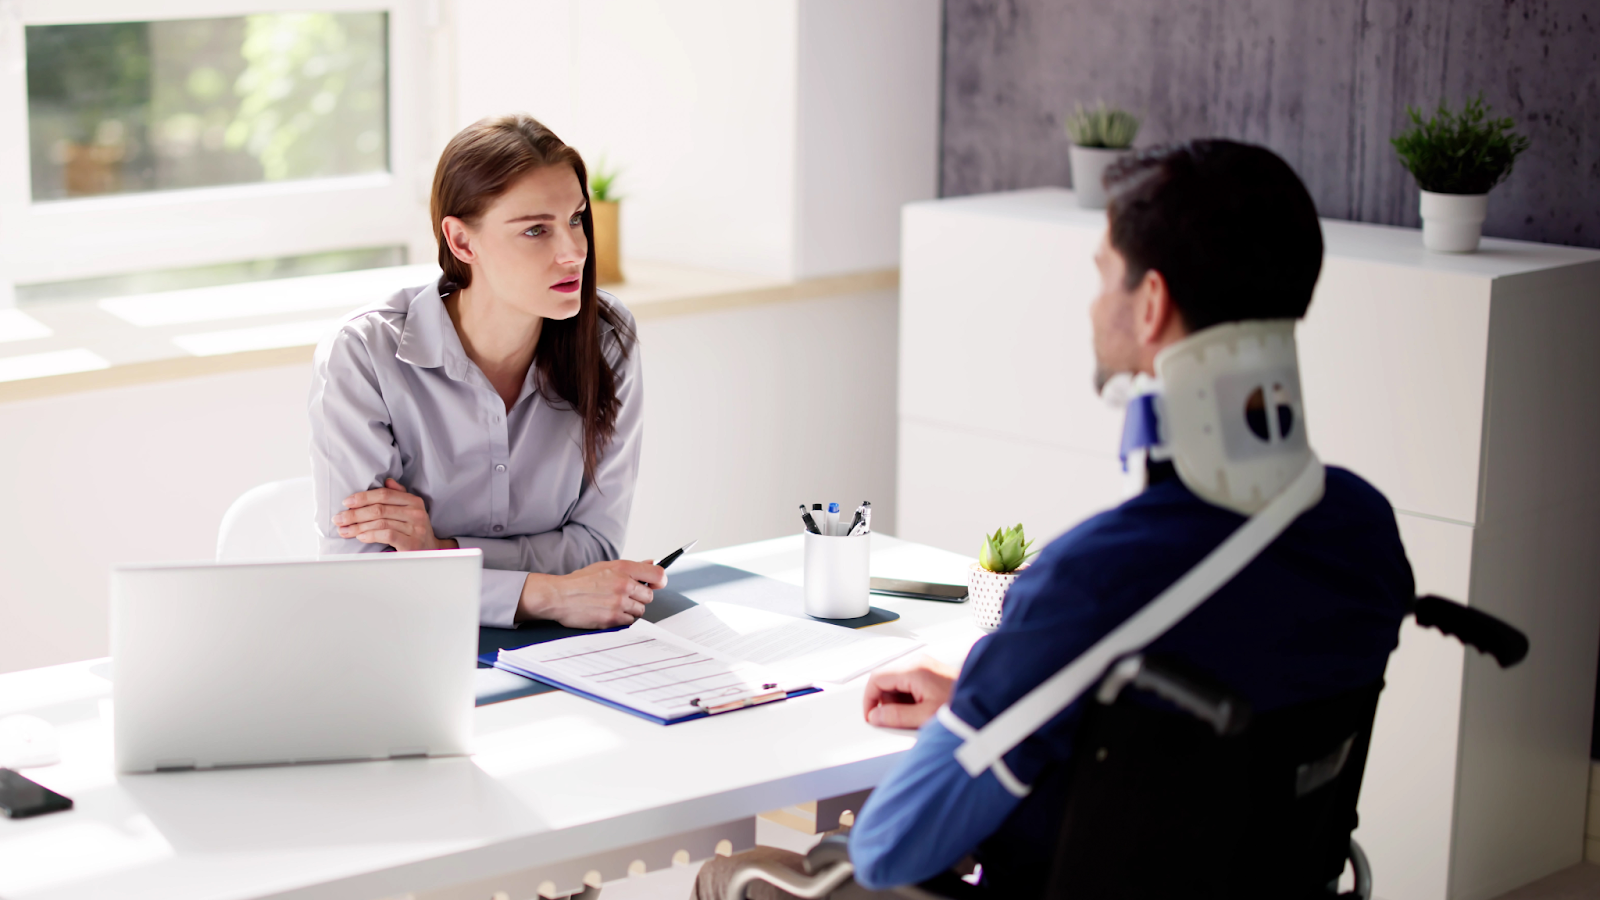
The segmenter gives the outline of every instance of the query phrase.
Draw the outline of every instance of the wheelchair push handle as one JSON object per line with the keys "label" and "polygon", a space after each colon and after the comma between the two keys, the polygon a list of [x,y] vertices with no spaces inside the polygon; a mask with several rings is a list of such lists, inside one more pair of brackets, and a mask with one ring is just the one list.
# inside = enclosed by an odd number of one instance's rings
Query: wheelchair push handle
{"label": "wheelchair push handle", "polygon": [[1494,616],[1436,595],[1425,595],[1414,600],[1412,611],[1418,626],[1435,628],[1442,633],[1453,636],[1465,644],[1492,655],[1502,668],[1510,668],[1525,658],[1529,650],[1529,641],[1521,631]]}
{"label": "wheelchair push handle", "polygon": [[1150,657],[1135,654],[1118,661],[1101,683],[1096,695],[1099,702],[1106,705],[1114,703],[1127,686],[1155,695],[1211,726],[1220,735],[1233,735],[1241,733],[1249,723],[1251,713],[1248,702],[1220,688],[1204,684]]}

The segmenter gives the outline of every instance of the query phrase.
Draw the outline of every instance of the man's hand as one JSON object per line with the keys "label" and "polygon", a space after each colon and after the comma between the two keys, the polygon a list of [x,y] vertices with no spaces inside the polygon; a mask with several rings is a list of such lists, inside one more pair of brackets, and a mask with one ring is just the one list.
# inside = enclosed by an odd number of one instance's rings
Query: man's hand
{"label": "man's hand", "polygon": [[934,715],[938,708],[949,701],[958,671],[925,654],[909,660],[897,661],[875,671],[869,678],[864,695],[864,715],[867,722],[875,726],[910,729],[918,728]]}
{"label": "man's hand", "polygon": [[401,551],[455,549],[458,545],[454,539],[440,539],[434,534],[423,498],[406,491],[394,478],[385,480],[385,487],[356,493],[344,499],[345,510],[334,515],[332,520],[342,538],[353,538],[365,543],[382,543]]}
{"label": "man's hand", "polygon": [[517,616],[518,620],[533,619],[551,619],[569,628],[606,628],[629,625],[644,614],[645,607],[653,598],[653,590],[663,588],[667,582],[666,572],[651,561],[614,560],[596,563],[565,576],[530,575],[525,582]]}

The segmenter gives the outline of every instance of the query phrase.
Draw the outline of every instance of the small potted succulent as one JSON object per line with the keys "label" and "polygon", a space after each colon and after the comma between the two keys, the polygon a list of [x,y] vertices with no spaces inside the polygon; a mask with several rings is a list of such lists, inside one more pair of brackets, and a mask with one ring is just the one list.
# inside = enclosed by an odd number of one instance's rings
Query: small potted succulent
{"label": "small potted succulent", "polygon": [[594,252],[596,259],[596,279],[598,284],[620,283],[624,280],[620,265],[620,238],[619,229],[620,197],[615,192],[615,181],[620,171],[608,165],[603,154],[588,174],[591,210],[594,229]]}
{"label": "small potted succulent", "polygon": [[1065,121],[1065,129],[1071,141],[1069,153],[1073,187],[1081,207],[1101,210],[1108,203],[1101,177],[1111,163],[1132,147],[1141,123],[1138,117],[1124,110],[1107,106],[1103,101],[1087,110],[1080,103]]}
{"label": "small potted succulent", "polygon": [[1515,158],[1528,147],[1529,139],[1512,131],[1514,123],[1510,117],[1492,119],[1481,95],[1467,102],[1459,114],[1453,113],[1441,102],[1433,118],[1425,121],[1417,107],[1407,107],[1413,127],[1390,140],[1406,169],[1415,177],[1421,189],[1420,211],[1423,222],[1423,244],[1429,250],[1470,254],[1477,250],[1486,213],[1488,191],[1510,175]]}
{"label": "small potted succulent", "polygon": [[969,572],[969,600],[975,622],[984,631],[992,631],[999,627],[1006,593],[1036,551],[1031,550],[1032,542],[1025,540],[1023,525],[1019,524],[1009,529],[998,529],[994,534],[985,536],[978,562],[971,565]]}

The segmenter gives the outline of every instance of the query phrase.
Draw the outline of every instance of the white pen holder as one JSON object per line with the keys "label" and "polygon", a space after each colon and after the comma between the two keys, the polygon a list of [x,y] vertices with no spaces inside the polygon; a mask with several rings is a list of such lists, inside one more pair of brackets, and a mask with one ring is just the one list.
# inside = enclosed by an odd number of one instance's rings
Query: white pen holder
{"label": "white pen holder", "polygon": [[804,592],[805,612],[812,617],[830,619],[850,619],[867,615],[870,610],[870,533],[854,536],[825,536],[804,531]]}

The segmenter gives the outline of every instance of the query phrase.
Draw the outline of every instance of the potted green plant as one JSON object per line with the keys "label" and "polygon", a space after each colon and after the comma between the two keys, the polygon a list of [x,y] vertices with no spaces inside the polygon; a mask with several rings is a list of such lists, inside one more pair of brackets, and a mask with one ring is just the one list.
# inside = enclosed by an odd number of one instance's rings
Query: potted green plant
{"label": "potted green plant", "polygon": [[1023,527],[1020,523],[1009,529],[998,529],[993,535],[985,535],[978,562],[969,567],[969,601],[975,622],[983,631],[992,631],[999,626],[1005,597],[1011,585],[1027,565],[1027,561],[1038,552],[1031,550],[1032,542],[1026,540]]}
{"label": "potted green plant", "polygon": [[608,164],[603,154],[588,174],[591,210],[594,228],[594,252],[596,259],[596,279],[598,284],[618,283],[624,280],[620,265],[620,197],[615,192],[615,181],[620,171]]}
{"label": "potted green plant", "polygon": [[1413,127],[1390,140],[1405,167],[1415,177],[1421,189],[1420,210],[1423,223],[1423,244],[1429,250],[1462,253],[1477,251],[1490,190],[1510,175],[1516,157],[1529,147],[1529,138],[1514,132],[1512,118],[1489,118],[1490,110],[1481,95],[1467,102],[1459,114],[1451,112],[1442,100],[1434,116],[1425,121],[1417,107],[1407,107]]}
{"label": "potted green plant", "polygon": [[1086,110],[1080,103],[1063,124],[1071,142],[1069,154],[1073,186],[1080,206],[1099,210],[1105,207],[1107,200],[1102,181],[1103,174],[1112,162],[1132,147],[1141,123],[1138,117],[1124,110],[1107,106],[1103,101]]}

